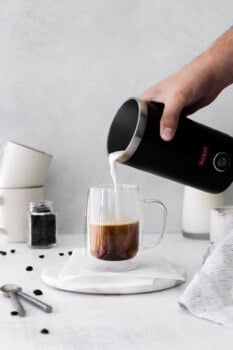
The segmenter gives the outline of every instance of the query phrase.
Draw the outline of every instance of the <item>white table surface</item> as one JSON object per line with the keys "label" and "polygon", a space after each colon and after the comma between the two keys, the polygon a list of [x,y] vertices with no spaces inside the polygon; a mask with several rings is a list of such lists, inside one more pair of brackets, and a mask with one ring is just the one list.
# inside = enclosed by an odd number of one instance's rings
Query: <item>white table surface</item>
{"label": "white table surface", "polygon": [[[0,256],[0,274],[1,284],[8,283],[15,283],[21,285],[24,291],[30,294],[36,289],[42,289],[43,295],[38,298],[54,306],[53,314],[46,314],[23,301],[27,314],[25,318],[9,315],[13,308],[9,299],[0,294],[0,350],[6,350],[35,349],[37,345],[40,350],[103,349],[120,350],[129,349],[160,349],[164,350],[221,349],[233,349],[233,330],[224,328],[208,321],[195,318],[179,307],[178,300],[187,284],[195,273],[201,266],[202,256],[208,245],[208,241],[197,241],[183,238],[181,234],[167,234],[161,245],[161,250],[171,261],[181,264],[187,273],[187,282],[181,286],[165,291],[136,295],[111,296],[103,295],[88,295],[62,291],[54,289],[44,284],[39,277],[44,267],[57,262],[66,261],[69,257],[67,253],[74,247],[80,245],[80,235],[64,235],[59,237],[59,245],[55,248],[47,250],[32,250],[24,244],[14,244],[0,243],[0,250],[8,251],[6,256]],[[46,328],[51,332],[46,335],[40,333],[41,328]],[[26,265],[32,265],[34,270],[30,272],[25,271]],[[46,254],[44,259],[39,259],[38,254]],[[15,255],[9,252],[12,248],[16,249]],[[58,252],[64,252],[65,256],[59,256]]]}

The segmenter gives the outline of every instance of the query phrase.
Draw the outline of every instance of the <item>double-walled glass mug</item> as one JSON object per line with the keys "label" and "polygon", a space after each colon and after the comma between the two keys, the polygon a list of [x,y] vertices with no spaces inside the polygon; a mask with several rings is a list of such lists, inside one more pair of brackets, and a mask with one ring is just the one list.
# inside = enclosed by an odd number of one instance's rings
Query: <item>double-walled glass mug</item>
{"label": "double-walled glass mug", "polygon": [[86,255],[91,267],[98,270],[111,271],[127,271],[136,268],[143,250],[144,249],[142,237],[142,204],[156,204],[161,206],[163,210],[163,222],[162,231],[158,239],[148,248],[152,248],[159,244],[165,233],[167,212],[165,205],[157,199],[141,199],[139,188],[135,185],[119,185],[115,189],[113,185],[103,185],[101,186],[91,187],[88,194],[87,211],[86,243],[85,244]]}

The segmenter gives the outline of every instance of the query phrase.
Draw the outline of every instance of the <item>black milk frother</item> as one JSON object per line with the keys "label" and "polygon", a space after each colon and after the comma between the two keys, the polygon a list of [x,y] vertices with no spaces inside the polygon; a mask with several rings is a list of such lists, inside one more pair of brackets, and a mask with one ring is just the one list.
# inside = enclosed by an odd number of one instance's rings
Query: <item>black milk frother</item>
{"label": "black milk frother", "polygon": [[122,105],[116,114],[110,128],[107,143],[107,149],[109,154],[117,151],[124,151],[117,161],[135,168],[152,173],[207,192],[214,193],[219,193],[223,191],[230,185],[233,180],[233,138],[226,134],[206,126],[183,116],[180,117],[179,125],[173,140],[168,142],[161,139],[160,134],[160,121],[163,111],[164,105],[161,103],[145,102],[136,98],[131,98]]}

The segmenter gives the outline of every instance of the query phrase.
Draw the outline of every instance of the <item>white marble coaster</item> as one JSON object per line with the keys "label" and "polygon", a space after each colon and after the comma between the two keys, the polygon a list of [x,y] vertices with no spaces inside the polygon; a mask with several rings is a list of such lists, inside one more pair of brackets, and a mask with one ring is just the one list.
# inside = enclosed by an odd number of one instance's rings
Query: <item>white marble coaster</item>
{"label": "white marble coaster", "polygon": [[171,263],[159,252],[158,248],[147,250],[142,254],[141,264],[135,270],[124,272],[98,272],[87,268],[86,259],[84,255],[84,250],[75,248],[71,257],[65,265],[60,263],[56,265],[50,266],[44,269],[41,276],[42,280],[47,284],[53,287],[64,290],[83,293],[102,294],[130,294],[157,291],[174,287],[184,282],[185,280],[183,271],[177,266]]}

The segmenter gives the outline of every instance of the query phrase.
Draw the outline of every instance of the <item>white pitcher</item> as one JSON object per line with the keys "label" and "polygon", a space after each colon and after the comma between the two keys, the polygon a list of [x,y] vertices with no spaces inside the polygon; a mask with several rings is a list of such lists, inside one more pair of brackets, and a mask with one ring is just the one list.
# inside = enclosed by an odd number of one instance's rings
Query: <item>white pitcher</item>
{"label": "white pitcher", "polygon": [[188,186],[185,186],[184,191],[183,200],[182,223],[182,230],[185,237],[197,239],[209,239],[210,225],[210,213],[211,209],[224,205],[223,193],[217,194],[212,194],[198,190]]}

